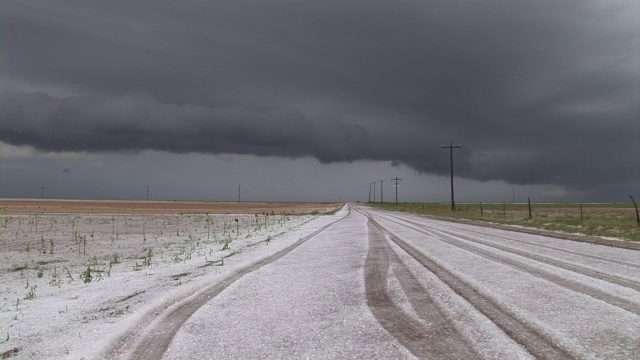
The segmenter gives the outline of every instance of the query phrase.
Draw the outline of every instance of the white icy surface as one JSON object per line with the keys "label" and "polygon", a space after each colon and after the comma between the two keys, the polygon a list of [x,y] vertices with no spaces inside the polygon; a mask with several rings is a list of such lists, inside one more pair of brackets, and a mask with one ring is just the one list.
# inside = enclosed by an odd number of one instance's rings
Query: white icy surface
{"label": "white icy surface", "polygon": [[[145,314],[152,313],[241,267],[274,253],[347,213],[345,208],[332,216],[270,216],[267,228],[264,215],[83,215],[73,214],[35,215],[3,215],[0,219],[2,237],[1,266],[2,305],[0,315],[0,350],[20,349],[14,359],[60,359],[101,358],[101,352],[121,333],[137,323]],[[93,280],[85,284],[79,277],[91,264]],[[118,254],[119,262],[112,265],[109,277],[107,271],[114,254]],[[149,265],[143,265],[149,248],[152,252]],[[33,285],[35,298],[24,299]],[[224,242],[230,240],[230,250],[221,250]],[[227,255],[223,266],[218,266],[222,257]],[[80,238],[86,238],[86,250]],[[263,242],[271,236],[270,244]],[[42,270],[42,277],[38,277],[38,270]],[[67,268],[73,279],[68,278]],[[54,250],[51,255],[51,242]]]}
{"label": "white icy surface", "polygon": [[[0,316],[0,350],[19,349],[15,359],[98,359],[114,340],[145,317],[251,263],[272,254],[346,214],[346,208],[332,216],[292,216],[286,221],[274,215],[268,229],[259,217],[239,215],[154,215],[145,216],[79,215],[4,216],[0,218],[2,237],[2,300]],[[197,358],[410,358],[414,357],[377,323],[366,304],[363,269],[368,245],[366,218],[354,212],[349,218],[331,227],[279,260],[241,278],[196,312],[178,332],[164,358],[170,359]],[[442,266],[471,284],[474,288],[581,359],[639,359],[640,321],[637,315],[598,300],[407,229],[380,221]],[[402,218],[531,252],[640,282],[640,252],[425,219],[402,214]],[[455,325],[484,359],[529,358],[529,354],[472,306],[393,244],[394,249]],[[639,292],[515,256],[514,259],[640,304]],[[391,297],[410,314],[414,314],[396,281],[390,280]],[[78,276],[90,264],[98,277],[85,285]],[[115,253],[121,256],[107,277],[108,261]],[[150,265],[142,265],[150,247],[152,252]],[[231,240],[231,249],[222,251],[222,242]],[[85,255],[78,235],[87,239]],[[215,266],[222,256],[232,255],[220,266]],[[25,299],[32,286],[36,297]],[[269,246],[262,241],[271,236]],[[75,280],[68,279],[66,268]],[[51,255],[50,240],[55,246]]]}
{"label": "white icy surface", "polygon": [[430,298],[438,307],[444,311],[446,317],[452,321],[456,330],[462,334],[469,342],[480,358],[485,359],[535,359],[528,352],[508,336],[497,326],[465,300],[454,292],[434,274],[425,270],[423,266],[394,243],[390,244],[393,250],[409,268],[412,273],[425,289],[428,289]]}
{"label": "white icy surface", "polygon": [[401,359],[414,357],[387,333],[376,321],[366,305],[364,282],[364,261],[367,251],[367,234],[366,219],[357,214],[329,228],[281,259],[244,276],[195,313],[180,330],[163,359],[197,358],[202,359],[255,359],[259,358],[294,359]]}
{"label": "white icy surface", "polygon": [[[549,337],[580,359],[626,359],[639,357],[640,321],[638,315],[589,296],[568,289],[546,280],[448,244],[437,239],[417,232],[390,221],[377,219],[403,239],[408,241],[437,263],[472,285],[478,291],[507,309],[518,318]],[[552,272],[561,277],[566,277],[617,295],[622,295],[640,306],[640,293],[628,288],[618,291],[619,285],[603,285],[601,281],[545,264],[519,259],[529,265],[536,265],[539,269]],[[555,246],[577,248],[587,253],[608,255],[619,254],[621,259],[630,260],[637,256],[636,251],[591,244],[572,245],[563,240],[544,238],[545,243]],[[539,241],[540,236],[506,232],[509,237],[520,237],[529,241]],[[433,221],[415,216],[401,216],[416,222],[432,225]],[[628,268],[625,276],[640,282],[640,273]],[[492,233],[494,229],[480,228],[484,233]],[[506,233],[497,229],[496,233],[502,236]]]}

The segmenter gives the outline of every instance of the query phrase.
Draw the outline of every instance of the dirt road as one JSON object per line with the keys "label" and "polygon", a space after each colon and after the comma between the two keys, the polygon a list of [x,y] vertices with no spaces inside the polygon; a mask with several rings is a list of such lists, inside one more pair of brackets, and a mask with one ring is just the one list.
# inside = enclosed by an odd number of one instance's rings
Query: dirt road
{"label": "dirt road", "polygon": [[354,206],[345,216],[320,228],[289,247],[237,271],[226,278],[133,326],[101,356],[142,359],[225,358],[381,358],[458,359],[462,358],[617,359],[639,358],[640,252],[636,251],[434,220]]}

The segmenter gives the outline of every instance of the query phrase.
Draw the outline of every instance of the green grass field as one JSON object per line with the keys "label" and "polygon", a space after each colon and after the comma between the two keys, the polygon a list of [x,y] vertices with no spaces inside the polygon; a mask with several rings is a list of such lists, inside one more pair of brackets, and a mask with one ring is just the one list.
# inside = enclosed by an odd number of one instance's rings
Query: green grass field
{"label": "green grass field", "polygon": [[608,237],[636,241],[640,241],[640,228],[636,221],[635,209],[631,203],[590,203],[586,204],[570,203],[548,203],[532,204],[532,219],[529,218],[528,204],[524,203],[456,203],[456,211],[451,211],[451,203],[401,203],[397,205],[393,203],[386,203],[382,205],[378,203],[369,203],[368,205],[386,209],[447,218],[461,219],[486,222],[504,225],[513,225],[549,231],[600,237]]}

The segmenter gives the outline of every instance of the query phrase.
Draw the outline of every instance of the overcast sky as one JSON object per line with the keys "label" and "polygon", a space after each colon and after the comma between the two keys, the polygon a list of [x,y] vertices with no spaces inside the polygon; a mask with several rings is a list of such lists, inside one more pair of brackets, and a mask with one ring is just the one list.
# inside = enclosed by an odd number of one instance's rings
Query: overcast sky
{"label": "overcast sky", "polygon": [[454,153],[457,201],[512,201],[514,192],[518,201],[627,201],[629,193],[640,199],[640,5],[637,0],[447,1],[207,1],[57,1],[3,0],[1,15],[1,188],[3,197],[41,197],[59,198],[144,199],[149,185],[152,199],[237,200],[238,185],[242,185],[242,200],[295,201],[367,201],[371,181],[383,180],[384,200],[394,200],[390,178],[401,177],[400,201],[447,201],[449,197],[449,153],[440,145],[462,144]]}

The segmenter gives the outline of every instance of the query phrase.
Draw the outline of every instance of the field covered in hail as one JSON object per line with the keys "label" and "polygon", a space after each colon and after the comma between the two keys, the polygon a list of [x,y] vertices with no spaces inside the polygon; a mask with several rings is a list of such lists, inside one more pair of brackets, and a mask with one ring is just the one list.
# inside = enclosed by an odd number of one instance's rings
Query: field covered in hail
{"label": "field covered in hail", "polygon": [[214,280],[236,265],[274,251],[302,237],[305,229],[313,226],[310,222],[322,221],[322,216],[316,214],[300,215],[266,213],[259,214],[228,215],[210,214],[3,214],[0,218],[2,291],[0,348],[3,358],[80,358],[87,354],[95,354],[95,347],[126,326],[128,320],[154,302],[170,300],[172,294],[197,291],[199,282]]}

